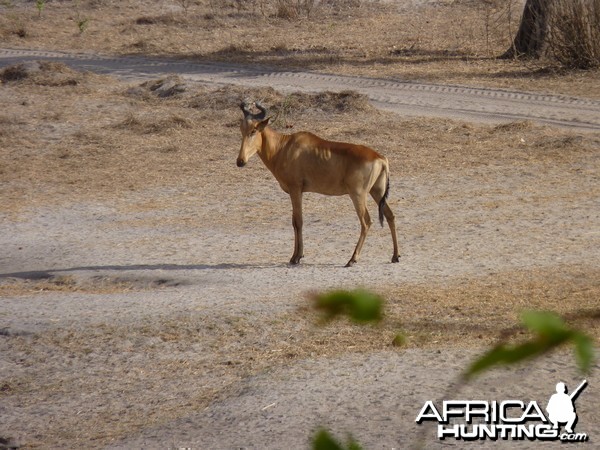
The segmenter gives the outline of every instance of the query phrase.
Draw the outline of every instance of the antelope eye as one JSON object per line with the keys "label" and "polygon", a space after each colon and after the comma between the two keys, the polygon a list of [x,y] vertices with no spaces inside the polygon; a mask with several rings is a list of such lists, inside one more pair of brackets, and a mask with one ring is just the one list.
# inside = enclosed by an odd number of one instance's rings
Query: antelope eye
{"label": "antelope eye", "polygon": [[251,130],[249,134],[251,135],[249,136],[253,136],[258,132],[256,131],[258,130],[254,129],[252,130]]}

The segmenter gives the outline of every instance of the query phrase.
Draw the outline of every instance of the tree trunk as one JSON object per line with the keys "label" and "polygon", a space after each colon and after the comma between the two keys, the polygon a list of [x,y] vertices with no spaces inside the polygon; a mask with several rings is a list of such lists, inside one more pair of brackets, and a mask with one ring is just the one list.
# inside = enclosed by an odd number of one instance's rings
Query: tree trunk
{"label": "tree trunk", "polygon": [[548,34],[548,23],[550,16],[550,11],[553,0],[526,0],[520,25],[512,45],[500,58],[521,58],[525,57],[532,58],[538,58],[542,56],[545,50],[546,44],[546,38]]}

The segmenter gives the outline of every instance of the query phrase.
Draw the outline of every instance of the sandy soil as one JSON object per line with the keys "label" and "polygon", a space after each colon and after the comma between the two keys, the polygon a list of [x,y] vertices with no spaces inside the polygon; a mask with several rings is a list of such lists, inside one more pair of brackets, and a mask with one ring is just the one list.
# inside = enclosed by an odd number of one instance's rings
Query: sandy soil
{"label": "sandy soil", "polygon": [[[286,266],[292,246],[289,201],[257,158],[241,171],[234,163],[239,143],[235,99],[249,93],[239,88],[193,88],[161,99],[159,83],[128,84],[106,77],[75,72],[61,65],[49,65],[27,78],[5,84],[1,90],[5,100],[2,171],[5,205],[1,225],[1,435],[24,447],[118,447],[277,448],[306,446],[317,426],[327,426],[341,438],[350,432],[369,448],[399,448],[425,441],[426,447],[438,445],[433,430],[412,424],[421,404],[428,399],[526,397],[545,402],[559,378],[571,386],[580,380],[570,353],[558,353],[532,366],[496,371],[456,393],[451,387],[468,362],[515,323],[522,309],[550,309],[572,318],[572,323],[597,337],[598,251],[598,137],[523,123],[495,126],[427,119],[404,119],[374,110],[359,97],[336,110],[336,96],[281,96],[273,91],[249,92],[267,97],[276,108],[294,99],[299,107],[278,124],[312,129],[333,138],[361,141],[367,134],[392,163],[391,204],[397,214],[402,250],[401,264],[390,264],[391,244],[388,230],[373,227],[357,267],[343,269],[359,231],[349,199],[305,195],[306,256],[300,268]],[[379,327],[361,327],[341,321],[322,327],[310,305],[309,292],[359,286],[373,289],[387,299],[386,318]],[[595,365],[588,390],[580,399],[580,430],[591,433],[598,420]],[[407,336],[404,347],[391,346],[398,331]]]}
{"label": "sandy soil", "polygon": [[[413,118],[376,110],[361,94],[291,94],[258,87],[207,87],[171,79],[146,82],[80,72],[55,62],[1,74],[0,157],[0,446],[32,448],[307,448],[316,429],[324,425],[343,441],[350,433],[367,448],[423,448],[478,446],[482,444],[436,440],[434,426],[413,423],[425,400],[536,400],[544,407],[558,380],[573,388],[585,376],[590,384],[577,401],[578,429],[591,437],[581,448],[598,447],[598,363],[585,375],[580,373],[568,348],[526,365],[494,370],[468,384],[456,383],[468,363],[512,328],[524,309],[553,310],[597,340],[600,335],[598,294],[600,290],[599,133],[524,122],[476,124],[461,119]],[[305,194],[305,257],[300,267],[288,267],[293,241],[289,200],[257,157],[241,170],[234,165],[240,145],[238,100],[247,96],[259,97],[280,114],[274,126],[282,131],[308,129],[328,138],[369,144],[389,158],[392,172],[390,205],[396,213],[402,255],[400,264],[392,264],[389,230],[373,226],[356,267],[344,269],[359,234],[358,222],[349,199]],[[311,302],[311,292],[340,288],[370,288],[386,299],[384,320],[378,326],[359,326],[342,320],[322,326]],[[486,447],[537,448],[560,445],[539,442],[501,441]],[[398,332],[406,336],[403,346],[392,345]],[[509,338],[515,342],[529,337],[522,330]]]}

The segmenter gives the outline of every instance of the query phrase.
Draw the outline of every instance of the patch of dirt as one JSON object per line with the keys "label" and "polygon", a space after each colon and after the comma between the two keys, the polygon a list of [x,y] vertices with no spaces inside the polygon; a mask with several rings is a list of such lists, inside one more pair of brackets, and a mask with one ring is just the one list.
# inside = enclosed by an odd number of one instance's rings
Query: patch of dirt
{"label": "patch of dirt", "polygon": [[141,84],[141,85],[138,89],[143,91],[146,90],[161,98],[169,97],[184,93],[186,90],[185,82],[179,77],[174,75],[163,79],[149,81]]}
{"label": "patch of dirt", "polygon": [[238,104],[243,100],[259,101],[263,105],[268,106],[269,111],[276,115],[301,115],[318,112],[331,113],[364,113],[377,114],[377,110],[370,104],[367,96],[353,91],[310,93],[303,93],[295,92],[285,95],[271,88],[251,88],[236,86],[228,86],[223,88],[213,89],[207,89],[203,92],[196,91],[192,96],[189,102],[189,106],[199,109],[211,109],[215,110],[229,108],[233,105]]}
{"label": "patch of dirt", "polygon": [[0,278],[0,297],[24,296],[52,292],[74,292],[90,294],[113,294],[119,292],[128,292],[178,286],[186,283],[177,280],[166,278],[153,278],[99,275],[83,277],[78,277],[71,275],[55,275],[47,273],[38,273],[34,273],[17,278],[11,277]]}
{"label": "patch of dirt", "polygon": [[0,81],[7,83],[11,82],[16,83],[29,83],[44,86],[54,87],[67,86],[75,86],[86,81],[90,77],[95,77],[94,75],[74,70],[62,63],[47,61],[34,61],[6,67],[0,71]]}

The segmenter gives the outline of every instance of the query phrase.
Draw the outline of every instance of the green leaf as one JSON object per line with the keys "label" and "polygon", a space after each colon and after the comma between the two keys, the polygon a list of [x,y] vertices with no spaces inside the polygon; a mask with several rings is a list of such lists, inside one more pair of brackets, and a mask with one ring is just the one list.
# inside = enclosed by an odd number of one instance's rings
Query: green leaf
{"label": "green leaf", "polygon": [[[324,429],[320,429],[314,437],[313,440],[313,450],[344,450],[344,446],[337,441],[328,431]],[[350,437],[347,448],[347,450],[362,450],[362,448],[354,439]]]}
{"label": "green leaf", "polygon": [[342,446],[331,436],[327,430],[321,428],[317,433],[313,439],[313,444],[312,446],[313,450],[343,450]]}
{"label": "green leaf", "polygon": [[543,335],[550,335],[567,330],[566,326],[562,318],[555,313],[543,311],[526,311],[522,313],[521,318],[522,323],[530,330]]}
{"label": "green leaf", "polygon": [[497,365],[509,364],[518,362],[533,356],[541,351],[539,343],[531,342],[512,347],[503,345],[498,346],[489,351],[473,362],[467,370],[464,376],[467,378],[471,377],[476,374]]}
{"label": "green leaf", "polygon": [[593,340],[588,336],[582,333],[576,333],[573,338],[575,345],[575,351],[576,359],[580,369],[584,373],[588,373],[590,369],[594,359],[594,353]]}
{"label": "green leaf", "polygon": [[524,325],[536,334],[532,339],[522,344],[510,345],[498,345],[474,361],[462,376],[469,378],[496,365],[506,365],[516,363],[531,358],[540,356],[565,343],[572,342],[575,346],[576,359],[580,368],[583,372],[588,371],[591,366],[593,358],[593,342],[588,336],[576,330],[568,328],[561,317],[553,313],[547,312],[528,311],[522,314],[522,321]]}
{"label": "green leaf", "polygon": [[315,307],[324,312],[324,319],[328,321],[340,315],[344,315],[357,322],[376,322],[380,321],[382,317],[383,299],[375,294],[365,290],[356,290],[352,291],[338,290],[315,296]]}
{"label": "green leaf", "polygon": [[349,443],[348,446],[348,450],[363,450],[361,446],[354,440],[351,438]]}

